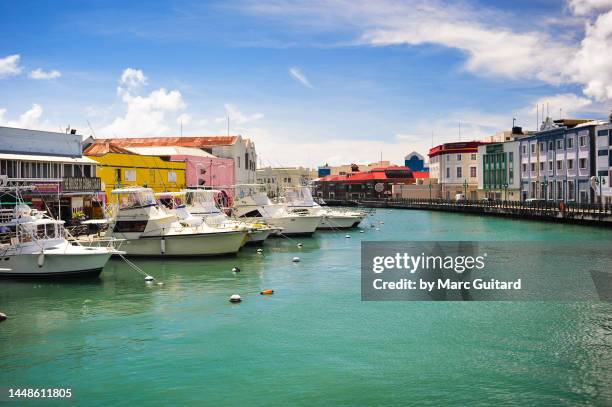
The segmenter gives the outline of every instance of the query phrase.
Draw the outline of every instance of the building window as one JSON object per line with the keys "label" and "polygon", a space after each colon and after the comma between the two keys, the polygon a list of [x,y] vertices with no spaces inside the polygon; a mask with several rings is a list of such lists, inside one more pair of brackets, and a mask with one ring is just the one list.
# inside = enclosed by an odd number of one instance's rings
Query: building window
{"label": "building window", "polygon": [[579,139],[579,143],[580,147],[585,147],[587,145],[586,136],[580,136]]}
{"label": "building window", "polygon": [[471,160],[473,161],[477,160],[477,154],[471,154]]}
{"label": "building window", "polygon": [[531,145],[531,153],[534,154],[535,152],[535,146],[536,146],[533,142]]}
{"label": "building window", "polygon": [[456,170],[456,177],[458,178],[462,178],[462,167],[457,167]]}
{"label": "building window", "polygon": [[557,139],[557,150],[559,150],[563,149],[563,140],[559,139],[558,141]]}
{"label": "building window", "polygon": [[553,151],[554,149],[554,145],[553,141],[549,141],[548,145],[548,149],[549,151]]}
{"label": "building window", "polygon": [[560,200],[563,198],[563,185],[562,181],[557,181],[557,199]]}
{"label": "building window", "polygon": [[535,172],[535,163],[532,163],[531,162],[530,167],[531,172]]}
{"label": "building window", "polygon": [[446,177],[447,179],[450,178],[450,169],[448,166],[446,169]]}
{"label": "building window", "polygon": [[561,160],[557,160],[557,170],[562,170],[563,168],[563,161]]}
{"label": "building window", "polygon": [[569,137],[567,140],[567,148],[569,149],[573,148],[573,143],[574,139],[573,137]]}
{"label": "building window", "polygon": [[603,150],[599,150],[598,152],[598,156],[605,156],[609,154],[609,150],[607,149]]}
{"label": "building window", "polygon": [[587,165],[587,159],[585,158],[580,158],[579,161],[579,168],[582,169],[586,169]]}
{"label": "building window", "polygon": [[526,155],[526,145],[523,145],[522,148],[523,155]]}
{"label": "building window", "polygon": [[554,169],[553,165],[553,161],[549,161],[548,164],[549,164],[548,167],[549,172],[553,172]]}
{"label": "building window", "polygon": [[522,165],[522,169],[523,173],[526,173],[527,171],[527,164],[523,163]]}
{"label": "building window", "polygon": [[471,166],[470,169],[470,176],[471,178],[475,178],[477,176],[477,172],[476,172],[477,170],[475,166]]}
{"label": "building window", "polygon": [[134,182],[136,181],[136,170],[125,170],[124,173],[124,177],[125,181],[129,181]]}
{"label": "building window", "polygon": [[509,162],[513,162],[513,152],[509,152],[508,155],[508,160]]}
{"label": "building window", "polygon": [[598,136],[604,136],[604,137],[608,136],[608,130],[599,130],[597,133]]}
{"label": "building window", "polygon": [[575,185],[574,181],[570,180],[568,180],[568,200],[574,200],[575,198]]}
{"label": "building window", "polygon": [[71,164],[64,164],[63,175],[65,178],[73,177],[72,166]]}
{"label": "building window", "polygon": [[447,155],[446,157],[446,161],[449,162],[450,160],[450,155]]}
{"label": "building window", "polygon": [[457,159],[456,157],[457,161],[461,161],[461,154],[457,154]]}
{"label": "building window", "polygon": [[168,182],[176,183],[177,181],[177,173],[172,171],[169,171],[168,174]]}
{"label": "building window", "polygon": [[508,175],[509,173],[509,182],[511,185],[514,181],[514,172],[512,167],[510,167],[509,170]]}
{"label": "building window", "polygon": [[540,162],[540,166],[539,167],[540,171],[544,171],[544,162]]}
{"label": "building window", "polygon": [[573,170],[573,161],[575,160],[571,159],[568,159],[567,162],[567,169],[569,170]]}

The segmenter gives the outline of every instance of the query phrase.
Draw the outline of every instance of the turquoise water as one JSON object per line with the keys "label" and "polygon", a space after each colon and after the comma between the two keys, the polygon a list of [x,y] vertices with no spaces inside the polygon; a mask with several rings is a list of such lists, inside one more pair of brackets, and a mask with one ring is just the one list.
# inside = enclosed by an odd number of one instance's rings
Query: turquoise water
{"label": "turquoise water", "polygon": [[[417,211],[379,210],[370,220],[386,222],[377,230],[364,226],[365,233],[325,232],[299,239],[304,245],[300,250],[294,242],[279,238],[265,243],[263,256],[248,246],[235,258],[192,260],[136,260],[140,266],[166,284],[162,287],[145,285],[141,276],[116,259],[110,262],[98,281],[68,283],[0,282],[0,310],[11,318],[0,324],[0,387],[70,387],[75,395],[73,401],[57,401],[55,405],[186,405],[203,406],[333,405],[354,406],[458,405],[612,405],[612,305],[603,303],[465,302],[360,302],[359,240],[611,240],[612,231],[587,227]],[[231,305],[226,299],[237,292],[245,301]],[[276,290],[273,296],[258,295],[264,287]],[[243,272],[233,275],[231,267],[239,266]],[[302,258],[298,264],[291,261],[293,255]]]}

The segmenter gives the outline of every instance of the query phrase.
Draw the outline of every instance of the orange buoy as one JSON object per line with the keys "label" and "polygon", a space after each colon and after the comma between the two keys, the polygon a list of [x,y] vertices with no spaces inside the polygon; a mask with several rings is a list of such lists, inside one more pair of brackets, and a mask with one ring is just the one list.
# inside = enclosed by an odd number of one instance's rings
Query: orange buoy
{"label": "orange buoy", "polygon": [[262,291],[259,293],[262,295],[272,295],[274,292],[274,290],[270,289],[266,289]]}

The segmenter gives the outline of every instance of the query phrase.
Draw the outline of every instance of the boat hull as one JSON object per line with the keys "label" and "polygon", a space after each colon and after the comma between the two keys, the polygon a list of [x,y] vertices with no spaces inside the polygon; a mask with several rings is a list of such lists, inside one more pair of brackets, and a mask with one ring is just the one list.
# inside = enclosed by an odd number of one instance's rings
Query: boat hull
{"label": "boat hull", "polygon": [[309,235],[313,234],[319,225],[321,218],[320,216],[292,216],[290,217],[266,218],[266,222],[273,226],[282,228],[282,232],[277,233],[284,235]]}
{"label": "boat hull", "polygon": [[330,215],[323,217],[317,229],[329,230],[332,229],[349,229],[357,226],[361,221],[361,219],[355,217],[349,216],[337,216]]}
{"label": "boat hull", "polygon": [[256,229],[254,230],[253,230],[249,233],[248,238],[247,244],[262,244],[270,235],[273,230],[274,229]]}
{"label": "boat hull", "polygon": [[246,231],[232,231],[228,232],[211,233],[172,235],[148,237],[142,237],[135,239],[129,239],[122,245],[121,249],[126,252],[126,256],[152,256],[161,257],[214,256],[234,254],[238,251],[243,244],[246,235]]}
{"label": "boat hull", "polygon": [[44,254],[44,261],[41,261],[40,254],[22,254],[2,257],[0,261],[0,277],[18,278],[20,277],[29,278],[45,278],[88,277],[98,277],[112,253],[107,251],[98,254],[77,255],[55,254]]}

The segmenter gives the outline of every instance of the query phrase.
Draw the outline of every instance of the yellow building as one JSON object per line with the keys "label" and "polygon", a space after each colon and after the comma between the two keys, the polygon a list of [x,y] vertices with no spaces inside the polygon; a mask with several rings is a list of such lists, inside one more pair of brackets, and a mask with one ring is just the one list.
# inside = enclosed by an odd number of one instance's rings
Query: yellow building
{"label": "yellow building", "polygon": [[186,187],[185,176],[186,163],[179,161],[168,161],[156,156],[145,156],[136,154],[107,142],[91,144],[83,153],[97,162],[97,176],[101,178],[102,186],[106,194],[107,202],[111,202],[111,193],[113,189],[132,186],[140,186],[152,188],[154,192],[179,191]]}

